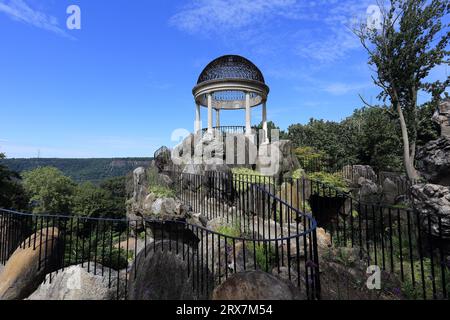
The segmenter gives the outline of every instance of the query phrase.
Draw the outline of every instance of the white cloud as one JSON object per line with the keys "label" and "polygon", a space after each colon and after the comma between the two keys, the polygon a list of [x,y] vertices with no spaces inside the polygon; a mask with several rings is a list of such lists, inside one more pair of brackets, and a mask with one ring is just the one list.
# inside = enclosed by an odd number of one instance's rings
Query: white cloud
{"label": "white cloud", "polygon": [[284,13],[296,3],[296,0],[273,0],[269,1],[265,0],[193,0],[191,4],[185,7],[170,19],[171,24],[183,30],[193,33],[199,32],[204,33],[210,32],[219,33],[229,30],[234,30],[243,28],[258,22],[272,14],[276,14],[280,15]]}
{"label": "white cloud", "polygon": [[358,84],[353,84],[337,82],[335,83],[328,84],[323,87],[323,91],[324,91],[333,95],[344,95],[350,92],[354,92],[363,89],[370,87],[370,84],[366,83]]}
{"label": "white cloud", "polygon": [[36,10],[32,8],[23,0],[0,0],[0,12],[2,12],[14,20],[39,28],[56,33],[58,35],[72,39],[74,39],[73,37],[66,33],[66,31],[59,26],[58,22],[56,17],[48,15],[43,12]]}
{"label": "white cloud", "polygon": [[291,55],[317,61],[323,64],[330,64],[347,57],[352,50],[360,48],[360,44],[349,28],[356,22],[365,19],[368,6],[373,4],[373,0],[318,0],[314,1],[296,0],[191,0],[187,6],[181,8],[170,20],[170,24],[183,31],[200,36],[216,37],[220,40],[225,41],[227,46],[244,51],[250,50],[254,53],[276,56],[282,56]]}

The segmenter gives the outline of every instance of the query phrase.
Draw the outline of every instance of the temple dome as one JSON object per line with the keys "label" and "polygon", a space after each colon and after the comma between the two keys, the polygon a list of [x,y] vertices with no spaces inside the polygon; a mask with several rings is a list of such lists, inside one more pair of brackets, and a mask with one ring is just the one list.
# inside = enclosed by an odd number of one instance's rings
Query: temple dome
{"label": "temple dome", "polygon": [[232,79],[257,81],[265,84],[265,81],[262,72],[250,60],[238,55],[224,55],[214,60],[207,65],[201,73],[197,81],[197,85],[208,81]]}

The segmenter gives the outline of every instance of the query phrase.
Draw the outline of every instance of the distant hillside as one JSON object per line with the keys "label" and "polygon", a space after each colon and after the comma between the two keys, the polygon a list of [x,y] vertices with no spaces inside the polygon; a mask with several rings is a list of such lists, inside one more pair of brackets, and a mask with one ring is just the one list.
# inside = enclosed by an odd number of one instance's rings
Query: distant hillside
{"label": "distant hillside", "polygon": [[61,170],[65,175],[69,176],[77,182],[82,182],[89,181],[96,183],[108,178],[126,175],[137,167],[150,165],[149,164],[152,158],[103,158],[81,159],[40,158],[34,158],[30,159],[8,159],[0,160],[0,163],[5,165],[14,171],[21,172],[31,170],[41,166],[52,166]]}

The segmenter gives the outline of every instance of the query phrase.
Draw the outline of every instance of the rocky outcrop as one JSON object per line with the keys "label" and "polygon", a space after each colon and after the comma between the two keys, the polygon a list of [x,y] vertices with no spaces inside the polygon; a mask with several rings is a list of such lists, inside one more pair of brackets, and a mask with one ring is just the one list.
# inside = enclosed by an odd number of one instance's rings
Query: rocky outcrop
{"label": "rocky outcrop", "polygon": [[148,190],[148,182],[146,170],[144,167],[140,167],[133,170],[132,181],[132,189],[127,192],[131,194],[131,198],[127,200],[127,215],[130,220],[135,220],[150,208],[152,203],[152,199],[148,198],[149,195]]}
{"label": "rocky outcrop", "polygon": [[0,300],[19,300],[27,297],[34,292],[44,279],[46,274],[53,271],[58,268],[58,248],[59,232],[57,228],[43,229],[36,233],[22,243],[21,247],[17,248],[6,264],[3,271],[0,275]]}
{"label": "rocky outcrop", "polygon": [[164,171],[172,167],[171,152],[167,147],[163,146],[155,153],[154,165],[158,170],[160,172]]}
{"label": "rocky outcrop", "polygon": [[[123,272],[118,282],[117,276],[117,272],[112,272],[111,276],[107,270],[102,276],[102,266],[91,262],[89,272],[87,268],[88,264],[72,266],[47,275],[45,280],[33,294],[27,300],[113,300],[125,298],[125,275]],[[119,290],[116,289],[119,284]],[[93,270],[97,270],[96,274]]]}
{"label": "rocky outcrop", "polygon": [[[135,260],[130,273],[128,287],[128,299],[133,300],[188,300],[207,299],[208,297],[206,287],[208,283],[209,289],[213,288],[213,282],[206,266],[199,265],[193,251],[183,247],[181,243],[165,240],[150,245],[148,249],[140,252]],[[203,282],[204,287],[202,292],[201,288],[193,288],[193,284],[199,283],[197,277],[197,270],[202,271],[198,274],[203,277]],[[190,256],[183,257],[183,253]],[[178,244],[178,254],[176,250]]]}
{"label": "rocky outcrop", "polygon": [[202,179],[204,190],[207,196],[211,198],[212,197],[222,202],[229,204],[233,203],[234,198],[235,194],[233,186],[233,176],[231,168],[224,164],[216,165],[205,165],[204,176]]}
{"label": "rocky outcrop", "polygon": [[446,97],[448,98],[445,99],[439,104],[437,109],[433,115],[432,120],[435,122],[440,126],[441,130],[441,135],[442,137],[446,137],[450,139],[450,98]]}
{"label": "rocky outcrop", "polygon": [[358,195],[358,199],[363,203],[379,203],[381,199],[381,191],[377,184],[371,180],[361,177],[360,177],[358,181],[359,188]]}
{"label": "rocky outcrop", "polygon": [[[450,187],[432,184],[420,184],[412,186],[412,191],[414,206],[419,213],[422,219],[423,229],[424,230],[428,231],[428,215],[430,218],[431,234],[436,237],[440,237],[440,231],[443,239],[450,240]],[[439,218],[441,221],[442,229],[439,228]]]}
{"label": "rocky outcrop", "polygon": [[417,164],[417,169],[426,180],[428,182],[446,186],[450,186],[450,137],[442,137],[436,140],[428,142],[424,147],[420,148],[416,156]]}
{"label": "rocky outcrop", "polygon": [[396,204],[398,196],[399,196],[399,188],[397,184],[389,178],[386,178],[383,182],[381,187],[382,189],[382,200],[381,200],[383,204],[393,205]]}
{"label": "rocky outcrop", "polygon": [[280,141],[275,141],[270,144],[262,145],[260,147],[256,164],[256,170],[264,175],[276,177],[279,182],[285,177],[290,176],[291,173],[300,168],[299,162],[293,150],[292,143],[290,140],[278,140]]}
{"label": "rocky outcrop", "polygon": [[223,283],[214,290],[212,298],[214,300],[299,300],[305,298],[301,295],[300,291],[291,284],[271,274],[261,271],[249,271],[235,274],[230,277]]}
{"label": "rocky outcrop", "polygon": [[348,165],[343,167],[344,178],[348,180],[350,184],[351,187],[357,187],[360,183],[360,178],[364,178],[364,179],[373,181],[377,181],[377,176],[375,172],[371,166],[367,165]]}
{"label": "rocky outcrop", "polygon": [[367,269],[367,258],[358,248],[340,247],[330,247],[327,251],[322,253],[320,258],[321,286],[321,298],[324,300],[393,300],[402,298],[398,292],[402,285],[393,272],[381,271],[381,290],[368,290],[366,283],[368,278]]}

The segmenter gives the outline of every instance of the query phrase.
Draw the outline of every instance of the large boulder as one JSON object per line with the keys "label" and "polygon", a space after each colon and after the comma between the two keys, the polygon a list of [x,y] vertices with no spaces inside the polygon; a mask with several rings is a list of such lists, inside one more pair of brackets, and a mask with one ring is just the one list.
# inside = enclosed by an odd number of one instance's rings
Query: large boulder
{"label": "large boulder", "polygon": [[[165,240],[149,245],[147,249],[139,253],[135,260],[130,273],[128,285],[128,299],[133,300],[187,300],[208,299],[208,293],[207,287],[213,289],[213,282],[207,267],[197,264],[198,259],[194,250],[183,247],[183,243],[179,242]],[[196,286],[201,281],[197,277],[197,273],[202,279],[203,289]],[[178,245],[178,254],[176,249]]]}
{"label": "large boulder", "polygon": [[212,298],[214,300],[299,300],[304,298],[298,289],[291,284],[271,274],[261,271],[249,271],[240,273],[234,274],[214,290]]}
{"label": "large boulder", "polygon": [[0,257],[0,263],[2,260],[5,262],[11,254],[15,251],[18,246],[26,237],[30,235],[30,228],[28,216],[24,216],[9,214],[5,214],[0,216],[0,250],[2,254]]}
{"label": "large boulder", "polygon": [[321,253],[320,264],[321,298],[324,300],[392,300],[401,299],[398,293],[398,288],[402,287],[401,281],[396,277],[395,273],[381,270],[381,290],[368,290],[366,283],[369,275],[367,273],[367,257],[359,248],[341,247],[330,247],[327,251]]}
{"label": "large boulder", "polygon": [[417,169],[426,180],[428,182],[446,186],[450,186],[450,137],[444,137],[444,136],[436,140],[428,142],[425,146],[419,149],[416,156],[417,164]]}
{"label": "large boulder", "polygon": [[358,187],[360,180],[360,178],[364,178],[364,179],[373,181],[377,181],[377,176],[375,172],[371,166],[367,165],[348,165],[343,167],[343,172],[345,179],[349,181],[352,188],[353,187]]}
{"label": "large boulder", "polygon": [[132,190],[128,190],[131,195],[131,198],[127,200],[127,217],[131,220],[135,220],[142,215],[146,208],[148,208],[147,200],[148,192],[148,182],[146,170],[144,167],[139,167],[134,170],[132,176]]}
{"label": "large boulder", "polygon": [[[88,264],[71,266],[62,270],[58,270],[56,273],[48,274],[45,280],[33,294],[27,300],[113,300],[125,298],[125,275],[123,272],[118,279],[117,272],[111,272],[111,276],[107,270],[102,276],[102,266],[91,262],[89,272],[87,268]],[[119,285],[119,290],[116,289]]]}
{"label": "large boulder", "polygon": [[270,175],[276,177],[278,181],[282,181],[282,178],[289,175],[296,170],[300,168],[299,162],[293,150],[292,143],[290,140],[278,140],[280,141],[275,141],[270,144],[261,145],[259,151],[256,166],[256,170],[265,175]]}
{"label": "large boulder", "polygon": [[177,213],[176,211],[177,205],[175,199],[171,198],[158,198],[153,203],[151,209],[151,214],[152,216],[169,218],[174,216],[178,214]]}
{"label": "large boulder", "polygon": [[442,137],[446,137],[450,139],[450,98],[446,98],[440,103],[437,109],[433,115],[432,120],[440,126],[441,130],[441,135]]}
{"label": "large boulder", "polygon": [[161,172],[169,169],[172,168],[171,152],[169,148],[163,146],[155,152],[155,158],[154,163],[159,172]]}
{"label": "large boulder", "polygon": [[[430,218],[431,232],[433,236],[440,237],[440,232],[443,239],[450,240],[450,187],[432,184],[417,184],[412,187],[412,192],[414,208],[417,210],[422,218],[423,230],[428,230],[428,215]],[[439,218],[441,221],[442,229],[439,228]]]}
{"label": "large boulder", "polygon": [[358,196],[359,200],[363,203],[368,203],[370,204],[375,203],[379,203],[381,199],[381,193],[380,189],[376,183],[371,180],[364,178],[365,177],[360,177],[358,183],[359,187]]}
{"label": "large boulder", "polygon": [[221,135],[206,132],[202,137],[199,142],[196,142],[194,150],[195,157],[202,157],[203,161],[201,162],[204,164],[223,164],[224,162],[225,152],[223,140],[223,136]]}
{"label": "large boulder", "polygon": [[33,292],[34,292],[44,279],[46,274],[58,269],[58,258],[60,258],[58,247],[59,233],[58,228],[46,228],[37,232],[23,242],[16,250],[7,262],[2,273],[0,275],[0,300],[20,300],[26,298]]}
{"label": "large boulder", "polygon": [[171,159],[176,168],[180,171],[184,171],[183,170],[186,164],[190,162],[190,161],[194,155],[195,142],[200,139],[200,135],[195,135],[191,133],[184,139],[181,143],[174,147],[171,153]]}
{"label": "large boulder", "polygon": [[399,189],[398,185],[394,181],[389,178],[387,178],[383,181],[382,186],[382,203],[390,205],[394,205],[395,204],[400,192]]}

